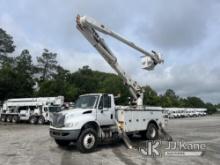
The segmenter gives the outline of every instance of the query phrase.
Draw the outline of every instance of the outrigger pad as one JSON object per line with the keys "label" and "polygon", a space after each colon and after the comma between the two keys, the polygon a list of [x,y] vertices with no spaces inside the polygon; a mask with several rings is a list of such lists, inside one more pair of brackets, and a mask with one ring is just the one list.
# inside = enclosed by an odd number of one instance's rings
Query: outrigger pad
{"label": "outrigger pad", "polygon": [[122,134],[122,138],[124,142],[129,149],[132,149],[133,147],[133,146],[129,138],[126,133],[125,133],[123,129],[121,129]]}
{"label": "outrigger pad", "polygon": [[170,135],[162,128],[160,128],[159,131],[159,138],[160,140],[171,141],[173,140],[171,136],[172,135]]}

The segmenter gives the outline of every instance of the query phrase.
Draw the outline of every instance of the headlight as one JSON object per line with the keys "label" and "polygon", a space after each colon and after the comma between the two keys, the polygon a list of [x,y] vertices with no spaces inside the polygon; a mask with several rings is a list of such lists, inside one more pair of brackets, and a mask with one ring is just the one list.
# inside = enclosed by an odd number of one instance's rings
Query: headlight
{"label": "headlight", "polygon": [[64,124],[66,128],[67,127],[75,127],[80,123],[78,122],[68,122]]}
{"label": "headlight", "polygon": [[71,115],[66,115],[65,118],[67,120],[75,116],[73,115],[75,114],[69,114]]}

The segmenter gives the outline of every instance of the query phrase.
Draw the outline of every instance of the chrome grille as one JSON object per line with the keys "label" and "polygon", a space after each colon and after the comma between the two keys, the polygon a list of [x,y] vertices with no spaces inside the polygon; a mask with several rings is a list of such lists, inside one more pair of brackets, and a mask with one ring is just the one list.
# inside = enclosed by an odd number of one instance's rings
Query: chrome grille
{"label": "chrome grille", "polygon": [[59,128],[64,127],[65,115],[64,115],[60,113],[54,113],[52,119],[52,126]]}

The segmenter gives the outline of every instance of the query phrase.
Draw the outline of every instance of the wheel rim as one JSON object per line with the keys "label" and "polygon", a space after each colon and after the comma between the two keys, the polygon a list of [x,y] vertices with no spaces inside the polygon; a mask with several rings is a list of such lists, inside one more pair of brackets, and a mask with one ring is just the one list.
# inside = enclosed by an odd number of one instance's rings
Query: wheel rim
{"label": "wheel rim", "polygon": [[43,124],[43,119],[41,117],[38,121],[39,124]]}
{"label": "wheel rim", "polygon": [[3,118],[2,116],[1,121],[3,121],[4,123],[5,119],[4,116]]}
{"label": "wheel rim", "polygon": [[156,131],[154,127],[151,127],[149,130],[149,134],[151,138],[154,138],[156,135]]}
{"label": "wheel rim", "polygon": [[35,123],[35,119],[33,118],[30,120],[31,124],[34,124]]}
{"label": "wheel rim", "polygon": [[12,122],[15,123],[18,121],[18,117],[16,116],[12,118]]}
{"label": "wheel rim", "polygon": [[95,142],[95,136],[91,133],[87,134],[86,134],[83,140],[83,144],[86,149],[90,149],[94,146]]}

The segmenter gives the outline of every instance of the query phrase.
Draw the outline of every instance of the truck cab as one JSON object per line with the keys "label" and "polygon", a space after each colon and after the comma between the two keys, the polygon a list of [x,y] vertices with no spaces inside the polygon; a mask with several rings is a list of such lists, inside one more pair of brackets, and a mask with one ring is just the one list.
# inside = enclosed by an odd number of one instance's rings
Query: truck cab
{"label": "truck cab", "polygon": [[[114,98],[112,94],[102,94],[96,93],[98,94],[87,94],[79,96],[77,100],[73,109],[66,110],[61,112],[54,116],[53,120],[51,124],[51,129],[56,128],[54,127],[62,125],[62,129],[68,129],[72,127],[72,129],[81,129],[82,126],[88,122],[93,122],[97,124],[98,125],[107,126],[116,124],[115,123],[115,109]],[[60,120],[60,115],[65,116],[65,120]]]}

